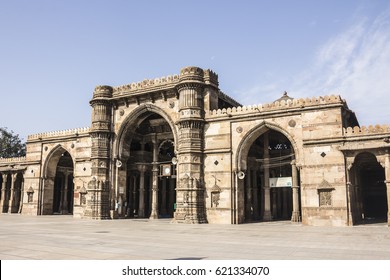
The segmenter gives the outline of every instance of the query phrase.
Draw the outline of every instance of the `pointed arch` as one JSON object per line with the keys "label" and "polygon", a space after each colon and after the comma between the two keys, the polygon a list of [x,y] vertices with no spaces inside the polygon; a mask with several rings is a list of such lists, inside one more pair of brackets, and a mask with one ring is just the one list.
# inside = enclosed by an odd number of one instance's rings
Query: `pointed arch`
{"label": "pointed arch", "polygon": [[[41,191],[40,200],[41,209],[40,214],[43,215],[50,215],[56,212],[63,214],[73,213],[73,190],[74,192],[73,178],[75,162],[75,157],[64,147],[60,143],[53,148],[45,158],[43,166],[43,186]],[[59,167],[63,169],[59,171]],[[61,166],[58,165],[62,162]]]}
{"label": "pointed arch", "polygon": [[[46,157],[43,166],[43,176],[44,178],[48,178],[51,174],[52,173],[52,169],[50,165],[51,164],[54,162],[58,163],[58,161],[62,154],[65,152],[69,153],[69,154],[71,157],[73,162],[73,166],[75,166],[75,158],[70,151],[65,148],[60,144],[57,144],[49,153]],[[55,174],[55,167],[54,169],[54,176]]]}
{"label": "pointed arch", "polygon": [[[132,111],[125,119],[117,134],[115,143],[114,156],[119,158],[123,154],[124,148],[124,144],[125,146],[124,140],[126,137],[126,133],[131,129],[135,130],[138,124],[142,123],[149,115],[147,113],[153,114],[154,113],[159,115],[166,120],[172,131],[174,139],[174,143],[178,143],[178,138],[177,129],[174,122],[167,112],[155,105],[151,104],[142,104]],[[143,119],[141,116],[146,113]]]}
{"label": "pointed arch", "polygon": [[[288,132],[278,125],[270,122],[262,121],[244,134],[236,149],[234,161],[236,169],[236,174],[235,185],[232,191],[232,197],[234,197],[233,213],[234,217],[233,223],[241,223],[256,220],[262,221],[281,220],[290,220],[294,222],[300,222],[300,196],[298,187],[299,177],[299,173],[297,169],[297,165],[300,161],[299,150],[295,140]],[[271,190],[271,179],[280,178],[285,179],[285,184],[278,187],[274,186]],[[238,174],[244,172],[245,175],[239,178]],[[261,155],[258,159],[254,155],[258,153]],[[273,144],[278,143],[275,147],[271,145],[271,139]],[[274,152],[278,150],[279,158]],[[272,149],[273,155],[270,154]]]}
{"label": "pointed arch", "polygon": [[245,134],[239,144],[237,148],[237,152],[235,161],[236,165],[238,171],[246,170],[246,164],[245,159],[247,158],[249,150],[252,145],[256,139],[264,133],[269,130],[274,130],[284,135],[290,142],[293,148],[295,157],[296,164],[299,165],[301,161],[300,160],[300,156],[298,147],[293,137],[286,131],[280,126],[274,123],[263,121],[254,127]]}

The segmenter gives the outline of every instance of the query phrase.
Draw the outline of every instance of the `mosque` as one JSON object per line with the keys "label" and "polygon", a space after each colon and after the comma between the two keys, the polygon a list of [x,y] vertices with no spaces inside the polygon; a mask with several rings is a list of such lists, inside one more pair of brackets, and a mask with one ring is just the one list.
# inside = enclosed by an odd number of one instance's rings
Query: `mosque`
{"label": "mosque", "polygon": [[120,86],[96,86],[90,104],[92,111],[91,127],[42,133],[28,136],[26,157],[0,159],[0,209],[2,213],[29,215],[71,215],[75,218],[100,219],[170,219],[175,223],[213,223],[232,224],[285,220],[308,225],[337,226],[350,226],[365,223],[390,223],[390,125],[360,126],[354,113],[340,96],[323,96],[295,99],[286,94],[269,104],[244,106],[221,91],[216,73],[197,67],[185,67],[176,75],[142,81]]}

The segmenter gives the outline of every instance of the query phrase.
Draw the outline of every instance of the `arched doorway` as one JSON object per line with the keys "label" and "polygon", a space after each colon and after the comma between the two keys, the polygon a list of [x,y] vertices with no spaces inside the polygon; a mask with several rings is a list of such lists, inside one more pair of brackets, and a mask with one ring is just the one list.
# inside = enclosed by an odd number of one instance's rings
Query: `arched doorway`
{"label": "arched doorway", "polygon": [[244,207],[238,205],[240,217],[238,222],[263,221],[271,221],[290,220],[295,222],[300,221],[299,188],[298,190],[299,174],[295,162],[295,153],[293,145],[287,136],[281,132],[263,125],[249,133],[248,139],[244,139],[239,157],[239,168],[245,172],[245,176],[241,176],[238,181],[239,188],[238,201],[242,203]]}
{"label": "arched doorway", "polygon": [[116,206],[119,216],[131,218],[172,218],[174,213],[174,207],[176,200],[176,166],[171,162],[175,155],[175,150],[174,135],[170,126],[166,119],[156,112],[146,111],[140,114],[128,124],[121,140],[119,157],[122,165],[118,171]]}
{"label": "arched doorway", "polygon": [[387,217],[388,205],[385,181],[385,172],[383,167],[378,162],[375,156],[371,153],[367,152],[363,152],[356,156],[353,168],[353,176],[352,180],[353,184],[353,195],[354,199],[353,204],[354,221],[358,223],[374,223],[387,222]]}
{"label": "arched doorway", "polygon": [[43,192],[41,205],[42,208],[41,215],[62,214],[73,214],[74,180],[73,181],[74,167],[73,160],[69,152],[60,146],[51,153],[45,166],[46,172],[46,176],[44,182]]}

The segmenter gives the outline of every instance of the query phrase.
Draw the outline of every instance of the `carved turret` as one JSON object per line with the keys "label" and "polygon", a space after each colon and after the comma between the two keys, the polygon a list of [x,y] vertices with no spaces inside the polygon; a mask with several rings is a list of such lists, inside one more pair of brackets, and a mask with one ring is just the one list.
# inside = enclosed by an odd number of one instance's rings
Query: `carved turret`
{"label": "carved turret", "polygon": [[91,151],[92,173],[92,177],[91,186],[88,191],[89,199],[88,197],[86,210],[84,216],[96,219],[106,219],[110,217],[109,198],[110,187],[109,182],[110,147],[111,129],[112,107],[110,100],[113,90],[110,86],[97,86],[94,91],[93,98],[90,102],[92,108],[92,126],[90,132],[92,143]]}
{"label": "carved turret", "polygon": [[180,83],[176,86],[179,93],[179,110],[181,119],[202,119],[203,99],[203,89],[204,85],[203,80],[203,70],[199,68],[195,67],[189,67],[181,69],[180,79]]}
{"label": "carved turret", "polygon": [[180,118],[178,122],[179,132],[178,150],[180,151],[179,155],[179,177],[177,191],[177,208],[175,214],[175,221],[187,223],[206,223],[204,192],[203,150],[204,146],[204,109],[203,94],[205,86],[204,79],[204,73],[202,69],[197,67],[186,67],[181,70],[179,81],[181,82],[176,86],[179,93],[179,110]]}
{"label": "carved turret", "polygon": [[110,132],[111,114],[111,104],[109,98],[112,97],[112,88],[108,86],[97,86],[94,91],[93,98],[90,102],[93,109],[92,114],[92,122],[91,133],[96,132]]}
{"label": "carved turret", "polygon": [[216,73],[209,69],[208,69],[204,71],[204,82],[209,85],[211,85],[215,87],[219,87],[218,76]]}
{"label": "carved turret", "polygon": [[204,79],[203,80],[204,73],[203,69],[193,66],[189,66],[191,67],[185,67],[181,69],[180,74],[179,80],[180,82],[187,81],[198,81],[202,83],[203,83]]}

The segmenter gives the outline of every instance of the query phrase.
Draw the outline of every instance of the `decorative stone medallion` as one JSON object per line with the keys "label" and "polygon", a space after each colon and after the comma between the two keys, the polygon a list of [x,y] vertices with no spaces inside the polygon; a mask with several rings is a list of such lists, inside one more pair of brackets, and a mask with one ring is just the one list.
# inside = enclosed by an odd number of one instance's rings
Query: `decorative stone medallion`
{"label": "decorative stone medallion", "polygon": [[288,122],[288,125],[291,127],[295,127],[296,125],[296,121],[292,119]]}

